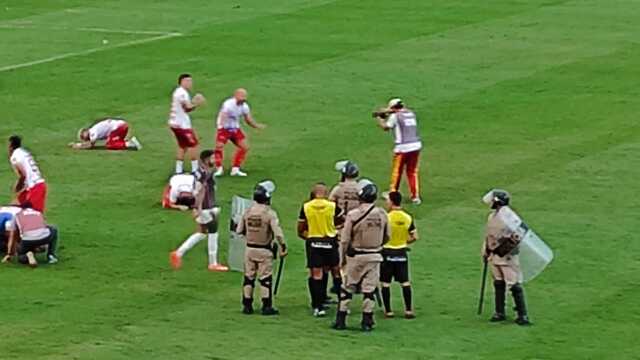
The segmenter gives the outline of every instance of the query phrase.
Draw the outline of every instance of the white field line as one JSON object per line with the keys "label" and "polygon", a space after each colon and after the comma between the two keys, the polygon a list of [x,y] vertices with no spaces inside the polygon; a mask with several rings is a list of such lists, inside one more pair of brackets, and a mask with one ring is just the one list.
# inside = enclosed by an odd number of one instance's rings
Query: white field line
{"label": "white field line", "polygon": [[88,32],[109,33],[122,34],[145,35],[166,35],[172,32],[162,31],[134,30],[123,30],[102,28],[86,27],[73,28],[71,27],[60,27],[50,26],[42,27],[36,26],[29,24],[10,24],[0,24],[0,28],[5,29],[23,29],[46,30],[74,31]]}
{"label": "white field line", "polygon": [[97,48],[92,48],[87,50],[76,52],[72,52],[38,60],[23,63],[0,67],[0,72],[10,71],[13,70],[32,66],[51,62],[72,57],[83,56],[95,53],[118,48],[125,47],[147,43],[170,38],[182,36],[182,33],[165,33],[161,35],[148,38],[125,42],[111,46],[105,46]]}

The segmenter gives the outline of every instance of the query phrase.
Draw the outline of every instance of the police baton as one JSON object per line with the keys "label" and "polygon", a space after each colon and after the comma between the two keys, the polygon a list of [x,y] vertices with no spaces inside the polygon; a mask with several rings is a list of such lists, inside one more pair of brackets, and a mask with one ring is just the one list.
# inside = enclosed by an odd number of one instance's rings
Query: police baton
{"label": "police baton", "polygon": [[481,316],[483,309],[484,296],[486,284],[486,278],[488,267],[488,260],[484,257],[484,262],[482,276],[480,294],[479,301],[478,310],[477,314]]}
{"label": "police baton", "polygon": [[280,257],[280,258],[277,275],[276,276],[276,280],[274,288],[274,296],[276,296],[278,292],[279,287],[283,269],[284,267],[284,257]]}

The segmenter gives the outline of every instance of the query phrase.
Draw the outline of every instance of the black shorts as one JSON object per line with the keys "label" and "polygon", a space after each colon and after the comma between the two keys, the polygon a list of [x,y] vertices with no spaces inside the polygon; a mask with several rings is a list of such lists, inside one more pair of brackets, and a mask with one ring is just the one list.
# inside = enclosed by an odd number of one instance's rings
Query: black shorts
{"label": "black shorts", "polygon": [[382,254],[384,259],[381,265],[380,272],[380,281],[384,283],[390,283],[394,280],[401,283],[409,282],[409,263],[408,254],[406,249],[383,249]]}
{"label": "black shorts", "polygon": [[307,268],[335,267],[339,265],[340,258],[339,254],[338,241],[334,238],[325,238],[323,239],[308,239],[306,242]]}

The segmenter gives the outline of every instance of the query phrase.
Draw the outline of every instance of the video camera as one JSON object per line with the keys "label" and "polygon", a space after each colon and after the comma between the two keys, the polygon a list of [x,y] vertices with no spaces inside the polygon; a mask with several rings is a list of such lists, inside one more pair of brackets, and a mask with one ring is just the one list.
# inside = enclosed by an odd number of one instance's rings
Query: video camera
{"label": "video camera", "polygon": [[387,119],[392,112],[387,110],[385,111],[376,111],[372,113],[372,117],[374,118],[378,118]]}

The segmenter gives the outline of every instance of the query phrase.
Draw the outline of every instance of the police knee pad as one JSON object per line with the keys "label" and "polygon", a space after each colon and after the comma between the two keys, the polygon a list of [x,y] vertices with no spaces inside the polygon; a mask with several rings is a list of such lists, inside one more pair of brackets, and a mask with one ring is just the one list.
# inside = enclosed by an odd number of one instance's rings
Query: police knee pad
{"label": "police knee pad", "polygon": [[363,296],[365,300],[366,299],[370,300],[375,301],[375,297],[374,292],[363,292]]}
{"label": "police knee pad", "polygon": [[517,283],[510,287],[512,288],[510,289],[513,295],[515,295],[523,293],[523,289],[521,285],[518,283]]}
{"label": "police knee pad", "polygon": [[271,287],[272,283],[272,276],[269,276],[259,280],[260,284],[265,287]]}
{"label": "police knee pad", "polygon": [[346,300],[350,300],[353,298],[353,294],[342,289],[341,293],[340,291],[339,299],[342,301]]}
{"label": "police knee pad", "polygon": [[250,279],[249,277],[245,276],[244,279],[243,286],[249,286],[254,287],[255,283],[255,279]]}

